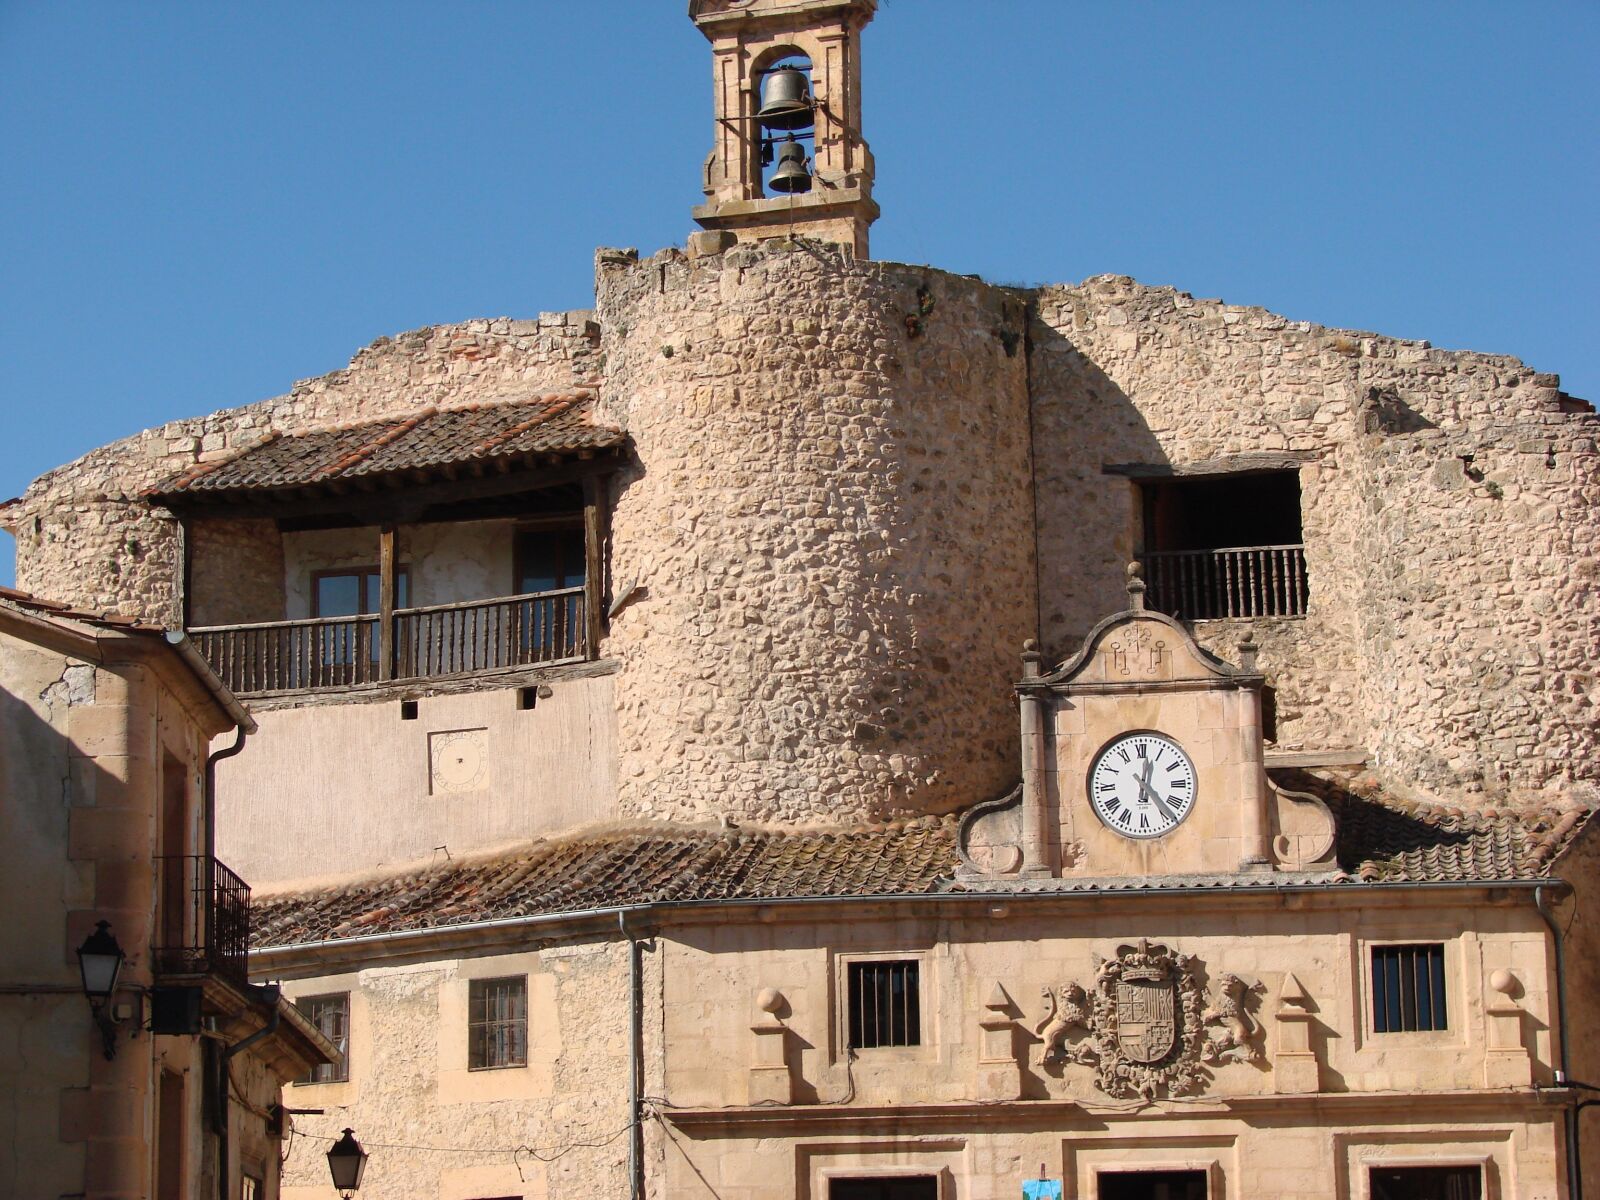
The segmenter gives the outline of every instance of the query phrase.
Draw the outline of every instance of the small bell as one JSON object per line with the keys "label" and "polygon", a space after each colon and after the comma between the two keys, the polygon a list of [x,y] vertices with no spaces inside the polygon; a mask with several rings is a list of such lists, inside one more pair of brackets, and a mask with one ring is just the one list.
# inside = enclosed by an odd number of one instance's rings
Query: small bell
{"label": "small bell", "polygon": [[767,185],[772,191],[791,194],[810,192],[812,185],[812,177],[806,165],[805,148],[798,142],[791,139],[780,144],[777,151],[777,166]]}
{"label": "small bell", "polygon": [[761,107],[757,115],[760,124],[769,129],[794,130],[808,128],[814,123],[808,81],[804,73],[792,67],[784,67],[767,74],[763,83]]}

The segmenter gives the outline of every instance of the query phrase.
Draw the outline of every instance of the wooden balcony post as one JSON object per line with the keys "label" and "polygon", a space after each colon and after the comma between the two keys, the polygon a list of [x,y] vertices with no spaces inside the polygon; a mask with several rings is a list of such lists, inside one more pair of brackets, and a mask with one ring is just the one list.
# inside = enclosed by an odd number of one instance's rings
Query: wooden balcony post
{"label": "wooden balcony post", "polygon": [[[379,680],[393,679],[395,662],[395,617],[397,580],[396,526],[390,522],[380,527],[380,587],[378,632],[379,636]],[[357,656],[361,654],[358,637]]]}
{"label": "wooden balcony post", "polygon": [[604,620],[605,543],[608,521],[608,477],[592,474],[584,477],[585,581],[584,596],[585,618],[585,657],[592,661],[598,658]]}

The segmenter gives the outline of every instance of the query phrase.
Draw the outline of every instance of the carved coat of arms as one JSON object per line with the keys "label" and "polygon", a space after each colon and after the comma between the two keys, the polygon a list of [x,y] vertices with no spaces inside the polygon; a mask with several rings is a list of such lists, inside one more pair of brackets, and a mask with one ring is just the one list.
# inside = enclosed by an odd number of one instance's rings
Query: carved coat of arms
{"label": "carved coat of arms", "polygon": [[[1142,938],[1138,943],[1118,946],[1114,957],[1100,960],[1092,993],[1074,985],[1065,985],[1038,1033],[1045,1039],[1044,1062],[1067,1061],[1095,1067],[1098,1088],[1113,1097],[1154,1099],[1194,1091],[1205,1078],[1203,998],[1189,957]],[[1073,1030],[1082,1030],[1085,1036],[1073,1043]]]}

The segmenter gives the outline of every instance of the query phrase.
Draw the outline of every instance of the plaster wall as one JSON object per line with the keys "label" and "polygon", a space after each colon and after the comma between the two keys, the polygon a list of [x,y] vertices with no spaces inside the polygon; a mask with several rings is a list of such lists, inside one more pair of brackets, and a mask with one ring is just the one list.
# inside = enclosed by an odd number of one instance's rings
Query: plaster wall
{"label": "plaster wall", "polygon": [[[346,973],[294,979],[285,986],[291,998],[347,992],[351,998],[349,1082],[297,1085],[288,1090],[286,1105],[327,1109],[323,1116],[296,1116],[297,1147],[284,1168],[284,1200],[324,1200],[328,1189],[323,1151],[346,1125],[383,1147],[372,1148],[363,1189],[396,1200],[467,1200],[487,1196],[551,1197],[625,1195],[627,1146],[628,958],[621,944],[596,942],[465,958],[443,957],[413,965],[377,965]],[[467,1000],[471,979],[519,976],[528,981],[528,1065],[486,1070],[467,1070]]]}
{"label": "plaster wall", "polygon": [[[1556,380],[1507,357],[1436,350],[1427,344],[1323,327],[1105,275],[1076,286],[1039,289],[1031,352],[1044,640],[1050,654],[1064,657],[1098,617],[1119,607],[1124,565],[1139,548],[1137,490],[1107,466],[1138,463],[1185,470],[1248,454],[1299,457],[1311,608],[1304,620],[1255,622],[1261,667],[1277,690],[1280,748],[1366,747],[1381,776],[1397,786],[1459,798],[1558,789],[1600,778],[1591,663],[1600,647],[1600,616],[1588,601],[1600,546],[1600,474],[1595,415],[1563,413]],[[1198,622],[1196,635],[1225,655],[1240,634],[1239,622]]]}
{"label": "plaster wall", "polygon": [[[410,572],[410,606],[416,607],[492,598],[514,594],[513,538],[517,523],[511,519],[402,526],[397,532],[398,562]],[[377,566],[379,558],[379,530],[374,527],[284,533],[282,537],[284,569],[285,620],[303,619],[312,616],[312,575],[316,571]]]}
{"label": "plaster wall", "polygon": [[401,702],[393,698],[362,703],[319,703],[257,711],[258,729],[239,756],[218,763],[218,854],[259,889],[502,846],[616,816],[614,676],[551,680],[551,695],[522,710],[516,687],[417,698],[417,719],[403,719]]}
{"label": "plaster wall", "polygon": [[601,251],[596,290],[608,373],[601,400],[632,437],[640,465],[619,480],[613,515],[612,578],[640,590],[613,621],[605,652],[625,662],[617,683],[621,806],[628,814],[667,817],[714,813],[783,821],[868,817],[892,810],[946,811],[1002,791],[1016,776],[1016,734],[1008,691],[1022,641],[1033,631],[1032,515],[1022,303],[1006,291],[936,271],[854,259],[832,246],[773,242],[690,260],[670,250],[647,261]]}
{"label": "plaster wall", "polygon": [[380,418],[427,408],[518,399],[594,383],[598,334],[590,312],[542,313],[535,319],[495,318],[427,328],[380,339],[356,355],[347,368],[297,383],[287,395],[205,416],[174,421],[102,447],[37,479],[4,518],[15,536],[18,587],[90,610],[117,612],[175,626],[180,623],[181,544],[175,519],[140,499],[140,494],[199,462],[226,458],[272,434]]}

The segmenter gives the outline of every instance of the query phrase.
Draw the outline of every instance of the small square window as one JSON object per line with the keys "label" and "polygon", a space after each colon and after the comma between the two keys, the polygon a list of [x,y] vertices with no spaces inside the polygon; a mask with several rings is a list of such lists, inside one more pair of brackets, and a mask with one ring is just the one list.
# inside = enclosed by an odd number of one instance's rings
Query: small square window
{"label": "small square window", "polygon": [[300,998],[295,1004],[307,1018],[339,1050],[340,1058],[336,1063],[318,1065],[306,1076],[295,1082],[303,1084],[347,1081],[348,1077],[349,993],[340,993]]}
{"label": "small square window", "polygon": [[847,1006],[848,1046],[853,1049],[920,1045],[919,963],[915,960],[887,962],[852,962],[848,964]]}
{"label": "small square window", "polygon": [[527,1061],[527,984],[525,976],[493,979],[473,980],[469,982],[469,1069],[485,1069],[525,1066]]}
{"label": "small square window", "polygon": [[1448,1026],[1445,978],[1444,947],[1438,943],[1376,946],[1372,948],[1372,1003],[1374,1032],[1381,1033],[1446,1030]]}

